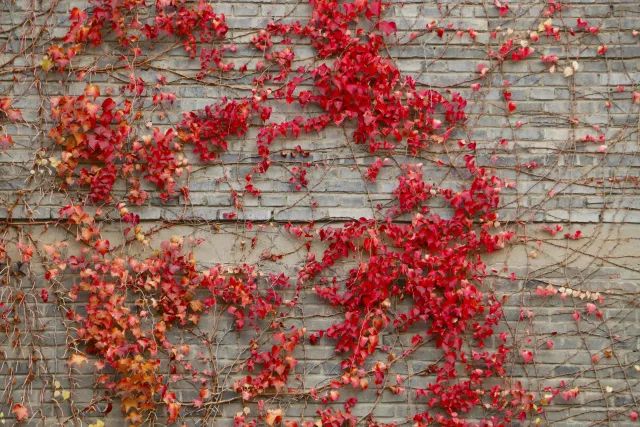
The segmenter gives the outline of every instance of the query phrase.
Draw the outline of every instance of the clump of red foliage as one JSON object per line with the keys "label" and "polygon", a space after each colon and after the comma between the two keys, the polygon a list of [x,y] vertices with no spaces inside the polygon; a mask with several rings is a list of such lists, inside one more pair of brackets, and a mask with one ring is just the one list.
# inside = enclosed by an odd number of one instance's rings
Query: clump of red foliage
{"label": "clump of red foliage", "polygon": [[[380,351],[388,354],[391,363],[414,352],[430,339],[442,353],[442,362],[433,364],[428,370],[436,379],[416,391],[418,396],[425,399],[429,407],[441,411],[417,413],[413,419],[418,422],[454,425],[463,414],[486,405],[502,408],[506,401],[497,388],[492,394],[482,392],[485,381],[505,375],[504,365],[508,350],[503,343],[494,351],[485,350],[485,341],[494,335],[494,328],[502,317],[501,303],[480,290],[486,267],[478,254],[500,249],[511,236],[510,232],[494,233],[501,181],[475,165],[474,157],[468,155],[467,168],[473,177],[470,187],[460,192],[443,189],[436,190],[424,182],[420,167],[410,167],[400,179],[395,193],[397,205],[383,221],[366,219],[350,222],[341,227],[320,230],[320,239],[329,246],[318,261],[312,254],[298,278],[304,282],[317,279],[316,293],[344,313],[344,320],[312,335],[312,343],[324,336],[336,341],[336,351],[347,355],[342,364],[345,372],[362,367],[364,363]],[[395,349],[382,345],[382,335],[391,331],[404,332],[410,328],[424,330],[412,336],[410,346],[401,354],[395,354]],[[342,277],[325,275],[335,264],[352,257],[359,259],[358,266],[350,270],[345,285],[339,285]],[[431,212],[426,203],[433,197],[443,198],[453,210],[453,216],[447,219]],[[515,411],[529,411],[520,400],[513,400],[493,422],[509,421]],[[411,213],[410,222],[394,222],[394,215]],[[376,384],[382,383],[387,370],[378,370]],[[403,303],[403,309],[395,308],[397,303]]]}
{"label": "clump of red foliage", "polygon": [[[415,391],[426,407],[412,418],[418,424],[464,425],[464,415],[477,408],[490,410],[484,424],[500,425],[533,409],[528,392],[487,384],[503,376],[507,348],[503,342],[491,352],[484,347],[501,317],[501,303],[482,290],[485,267],[480,254],[501,249],[511,234],[501,231],[496,212],[503,183],[486,169],[476,166],[473,154],[467,154],[465,167],[471,178],[469,186],[456,191],[426,183],[420,166],[406,166],[394,193],[395,203],[383,220],[365,219],[318,231],[320,240],[328,246],[318,261],[312,253],[298,276],[298,292],[313,281],[318,295],[345,314],[342,320],[307,337],[314,344],[323,336],[335,341],[336,352],[344,355],[341,378],[331,382],[331,391],[322,395],[316,390],[304,391],[313,398],[331,405],[339,388],[365,389],[370,377],[381,390],[390,366],[433,341],[443,358],[427,369],[434,379]],[[133,123],[141,118],[128,98],[119,104],[110,97],[98,102],[99,88],[89,85],[83,96],[54,98],[51,113],[57,124],[49,133],[63,152],[56,169],[67,185],[89,187],[89,200],[94,203],[120,202],[112,190],[119,177],[129,182],[128,201],[142,205],[150,197],[141,187],[140,177],[155,185],[165,199],[176,194],[176,180],[186,165],[180,152],[187,143],[204,161],[214,161],[229,148],[230,138],[246,136],[250,124],[261,124],[255,144],[260,158],[253,171],[264,174],[271,165],[271,145],[279,138],[320,131],[331,125],[354,124],[353,142],[365,146],[370,153],[402,151],[416,154],[433,144],[446,144],[455,128],[464,122],[466,101],[459,93],[417,89],[412,77],[403,77],[391,59],[385,56],[385,37],[395,32],[396,24],[379,20],[387,4],[379,1],[311,0],[312,14],[307,23],[271,23],[250,41],[263,56],[250,98],[223,100],[200,111],[186,112],[177,129],[138,138],[133,133]],[[202,315],[223,305],[240,330],[248,322],[255,328],[284,304],[279,290],[288,285],[286,277],[270,277],[268,290],[259,290],[256,268],[244,264],[228,271],[221,266],[201,271],[180,237],[163,243],[155,254],[142,259],[121,255],[102,237],[95,218],[77,205],[63,208],[60,216],[77,231],[78,238],[90,248],[67,258],[52,250],[51,261],[78,277],[68,297],[85,303],[84,312],[68,311],[68,318],[78,325],[77,338],[89,354],[97,356],[100,369],[111,368],[99,381],[122,398],[124,412],[135,425],[160,401],[167,405],[170,423],[178,419],[181,406],[170,386],[173,375],[198,376],[190,365],[179,363],[190,350],[169,340],[167,332],[172,328],[197,326]],[[71,26],[62,44],[49,47],[49,60],[62,71],[85,46],[102,44],[103,32],[111,31],[134,58],[143,54],[137,41],[167,36],[178,38],[191,58],[200,54],[202,80],[213,70],[229,71],[235,67],[223,57],[236,48],[221,44],[227,31],[225,20],[203,1],[192,7],[182,0],[157,0],[151,18],[144,24],[139,17],[149,8],[140,0],[92,0],[92,9],[71,11]],[[307,331],[272,321],[265,331],[273,337],[271,348],[262,349],[257,341],[251,343],[244,376],[232,387],[244,400],[256,399],[268,391],[286,389],[297,362],[294,354]],[[307,118],[300,116],[280,123],[270,122],[272,101],[319,107],[321,114]],[[341,409],[329,408],[317,412],[323,425],[353,424],[356,420],[351,411],[358,399],[352,397]],[[312,45],[321,65],[294,68],[293,37]],[[402,355],[380,342],[382,334],[419,329]],[[308,185],[305,162],[292,169],[291,185],[300,190]],[[335,264],[354,258],[361,260],[344,278],[329,274]],[[134,229],[137,240],[146,241],[135,217],[119,204],[119,216]],[[449,219],[432,212],[427,204],[435,197],[445,201],[453,213]],[[123,93],[138,97],[145,95],[145,82],[133,75]],[[160,352],[171,355],[171,379],[160,372]],[[269,425],[282,421],[282,414],[272,410],[258,413]],[[367,179],[374,182],[384,163],[378,160],[367,173]],[[237,425],[257,425],[244,412],[235,416]],[[297,236],[309,239],[312,231],[299,227],[288,227]],[[249,194],[260,195],[250,173],[246,179]],[[389,390],[398,394],[405,392],[400,378]],[[515,51],[512,60],[524,59],[531,53]],[[374,369],[365,371],[366,362],[375,360]],[[301,83],[312,83],[311,90],[300,90]],[[206,391],[194,405],[201,408]],[[52,280],[61,272],[49,272]]]}
{"label": "clump of red foliage", "polygon": [[154,128],[153,135],[146,135],[131,143],[132,131],[132,103],[126,99],[120,107],[110,97],[98,102],[99,90],[95,85],[88,85],[84,95],[76,97],[68,96],[51,98],[51,114],[57,125],[49,131],[49,135],[62,150],[60,158],[53,159],[52,163],[67,186],[76,184],[89,187],[89,199],[94,203],[112,201],[112,189],[118,177],[126,179],[131,185],[128,196],[130,202],[141,205],[149,198],[148,193],[140,188],[140,177],[145,178],[160,190],[160,197],[165,200],[176,194],[176,184],[175,177],[182,174],[187,163],[181,152],[181,146],[175,142],[175,132],[171,129],[162,134],[160,130]]}

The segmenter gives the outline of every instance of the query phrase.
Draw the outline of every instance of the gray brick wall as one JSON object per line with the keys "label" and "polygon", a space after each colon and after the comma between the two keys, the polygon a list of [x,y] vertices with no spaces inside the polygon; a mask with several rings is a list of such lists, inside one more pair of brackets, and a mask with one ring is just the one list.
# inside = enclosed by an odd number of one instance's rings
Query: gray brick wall
{"label": "gray brick wall", "polygon": [[[555,399],[540,416],[522,422],[526,425],[634,425],[629,414],[640,409],[640,268],[640,188],[640,105],[632,103],[632,92],[639,89],[640,58],[640,5],[637,0],[567,0],[561,13],[553,18],[554,25],[576,28],[576,17],[601,27],[598,35],[563,36],[558,42],[541,35],[534,54],[525,61],[497,65],[485,79],[478,79],[477,64],[488,64],[487,51],[498,48],[506,33],[521,39],[543,22],[548,1],[511,1],[509,14],[501,18],[491,1],[407,1],[394,5],[385,15],[397,23],[399,43],[390,43],[389,52],[404,73],[414,75],[420,87],[459,90],[468,100],[469,121],[456,137],[479,142],[478,161],[515,184],[504,192],[500,216],[505,226],[517,232],[514,243],[487,259],[493,270],[486,284],[508,298],[502,327],[514,345],[508,381],[520,381],[539,398],[547,386],[580,387],[577,400]],[[232,211],[229,189],[243,190],[244,176],[256,162],[254,127],[214,164],[204,164],[188,153],[193,169],[188,181],[192,198],[161,203],[155,196],[149,205],[137,209],[145,228],[162,227],[153,241],[177,234],[205,239],[195,253],[202,264],[254,262],[266,270],[284,271],[293,276],[304,257],[297,242],[281,229],[286,222],[340,223],[344,219],[375,216],[377,204],[389,203],[399,169],[394,164],[384,168],[376,184],[364,183],[362,173],[374,159],[363,147],[350,144],[348,128],[333,128],[294,140],[281,140],[272,147],[276,154],[300,145],[310,153],[309,189],[295,192],[290,184],[288,170],[301,159],[277,156],[268,174],[254,177],[262,197],[245,197],[237,220],[226,220],[222,214]],[[50,97],[65,94],[80,94],[85,86],[73,73],[41,73],[36,70],[48,43],[66,33],[68,9],[85,2],[8,0],[0,3],[0,97],[10,96],[23,113],[25,123],[0,122],[2,129],[13,137],[16,145],[0,154],[0,236],[13,241],[29,233],[40,243],[75,239],[55,226],[59,208],[82,193],[60,189],[56,177],[36,160],[56,151],[46,134],[52,123],[48,110]],[[0,409],[8,425],[14,425],[9,402],[26,398],[31,407],[30,425],[85,425],[100,419],[106,403],[99,401],[92,412],[85,407],[103,392],[93,389],[97,377],[89,366],[72,373],[67,364],[69,338],[59,307],[28,298],[19,323],[3,317],[0,346]],[[200,84],[193,79],[199,62],[186,60],[182,49],[173,49],[135,72],[149,82],[164,71],[179,101],[161,117],[155,111],[148,114],[154,126],[169,127],[179,121],[182,113],[214,103],[223,96],[246,96],[247,90]],[[287,0],[269,1],[216,1],[215,10],[225,14],[238,47],[238,63],[260,59],[246,45],[254,31],[275,18],[306,19],[310,10],[307,4]],[[386,393],[380,399],[373,390],[358,394],[357,416],[372,413],[380,420],[402,422],[425,406],[410,395],[396,396]],[[200,329],[216,336],[219,367],[223,373],[245,349],[248,336],[234,332],[228,316],[216,313],[203,321]],[[306,387],[324,384],[340,371],[331,347],[326,344],[305,346],[298,369]],[[456,158],[452,147],[435,146],[418,157],[395,155],[396,162],[423,163],[426,180],[455,187],[465,182],[464,176],[436,165],[435,160]],[[3,265],[0,301],[10,305],[19,289],[35,293],[45,282],[38,268],[20,272]],[[229,425],[244,405],[235,402],[203,412],[183,411],[186,425]],[[284,408],[287,418],[312,420],[319,403],[274,396],[267,403]],[[474,28],[478,33],[475,43],[448,31],[442,40],[433,32],[409,42],[408,33],[422,29],[433,20],[462,29]],[[304,319],[309,331],[330,326],[332,310],[309,292],[302,305],[303,312],[326,315]],[[113,42],[85,52],[73,63],[106,65],[115,62],[119,51]],[[586,291],[603,294],[603,321],[586,316],[576,323],[571,314],[584,309]],[[396,370],[400,374],[416,374],[439,355],[427,349]],[[93,81],[117,93],[128,72],[122,69],[95,75]],[[574,291],[565,299],[536,297],[535,288],[549,285]],[[597,153],[598,144],[581,142],[585,134],[598,135],[595,125],[606,137],[607,153]],[[507,79],[518,110],[507,116],[501,88]],[[117,406],[103,419],[107,426],[126,425]],[[274,104],[274,120],[290,118],[300,111]],[[534,349],[536,363],[523,365],[518,355],[521,348]],[[289,254],[272,265],[260,257],[266,251]],[[554,74],[539,56],[551,54],[560,57]],[[580,66],[572,77],[563,77],[563,68],[575,60]],[[194,399],[193,388],[182,385],[179,398],[185,401]],[[565,230],[552,237],[542,229],[559,223]],[[314,55],[310,46],[296,46],[301,58]],[[68,400],[56,394],[56,382],[71,394]],[[158,52],[170,46],[166,40],[148,47]],[[580,240],[567,240],[562,235],[582,230]],[[184,331],[184,339],[198,349],[198,340]],[[605,57],[595,53],[601,43],[610,47]],[[147,424],[165,425],[161,415]],[[116,194],[124,195],[124,183],[117,183]],[[483,86],[477,93],[469,88],[475,81]],[[257,228],[247,230],[245,220],[255,221]],[[248,88],[251,81],[240,79],[236,85]],[[117,236],[119,225],[105,224]],[[248,244],[254,236],[258,240],[255,249]],[[434,211],[447,215],[444,206]],[[535,161],[537,168],[522,166]],[[518,280],[508,280],[512,271]]]}

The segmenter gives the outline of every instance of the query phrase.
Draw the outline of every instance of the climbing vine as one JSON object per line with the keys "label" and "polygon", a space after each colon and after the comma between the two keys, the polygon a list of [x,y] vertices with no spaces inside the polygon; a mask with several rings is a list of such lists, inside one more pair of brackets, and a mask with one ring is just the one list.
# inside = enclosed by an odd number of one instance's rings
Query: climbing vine
{"label": "climbing vine", "polygon": [[[83,88],[75,94],[56,93],[38,108],[37,133],[42,145],[28,174],[30,184],[42,177],[40,190],[63,200],[46,221],[14,222],[14,211],[25,199],[9,206],[0,246],[4,291],[0,305],[0,323],[13,348],[23,347],[18,324],[35,322],[29,304],[54,307],[65,331],[66,370],[91,375],[96,394],[87,403],[77,403],[77,382],[62,385],[54,372],[40,371],[53,397],[55,415],[65,423],[93,416],[98,427],[117,405],[130,425],[233,419],[235,425],[337,426],[350,425],[506,425],[516,421],[540,424],[547,416],[545,408],[578,401],[583,389],[562,379],[535,387],[511,374],[517,369],[536,365],[538,352],[554,349],[556,332],[544,338],[528,331],[521,342],[504,308],[519,282],[534,283],[530,298],[562,304],[572,301],[571,317],[579,330],[584,321],[606,326],[606,292],[528,280],[527,273],[487,267],[487,257],[522,245],[534,259],[543,241],[519,232],[527,221],[501,219],[506,199],[518,186],[499,164],[514,143],[506,136],[480,148],[471,122],[483,105],[482,93],[498,93],[490,107],[503,113],[512,132],[523,128],[517,83],[501,77],[506,67],[534,63],[546,73],[573,81],[582,68],[580,57],[561,58],[542,44],[595,39],[594,58],[610,55],[599,25],[579,16],[571,25],[562,16],[569,6],[547,0],[534,27],[524,31],[464,28],[435,20],[409,32],[393,15],[395,4],[376,0],[310,0],[304,19],[277,19],[244,36],[235,36],[225,15],[204,0],[90,0],[85,7],[72,7],[64,35],[40,46],[30,68],[37,81],[66,78]],[[309,140],[340,134],[372,209],[362,218],[340,218],[337,224],[311,219],[332,151],[335,159],[344,152],[310,144]],[[446,48],[461,42],[483,52],[470,81],[439,88],[403,71],[394,53],[430,37]],[[203,224],[194,213],[193,179],[202,171],[215,171],[216,189],[225,188],[226,202],[215,224]],[[254,219],[245,208],[265,203],[273,195],[271,183],[283,171],[286,193],[298,200],[281,213],[306,200],[312,214],[282,221],[276,212]],[[9,152],[20,138],[15,126],[30,126],[14,98],[0,97],[0,149]],[[258,260],[216,260],[209,250],[224,226],[231,224],[241,240],[237,252],[262,250]],[[225,92],[200,108],[189,109],[178,93],[183,81]],[[579,141],[587,153],[604,158],[617,141],[595,124]],[[12,388],[8,400],[11,417],[20,423],[48,415]],[[541,228],[552,245],[579,245],[585,238],[582,230],[549,223]],[[314,384],[307,380],[310,354],[320,351],[337,366]],[[374,409],[384,399],[402,399],[412,410],[392,423]],[[595,373],[603,357],[640,371],[634,360],[622,363],[612,345],[588,357]],[[619,413],[607,412],[608,419],[638,419],[633,387],[625,375],[630,399]],[[177,51],[194,67],[191,75],[156,64]],[[495,0],[490,11],[506,22],[517,15],[511,4]],[[637,111],[639,91],[618,84],[615,90]],[[280,233],[293,251],[262,243],[269,233]],[[115,45],[118,55],[86,65],[86,60]],[[516,172],[532,174],[541,166],[534,160],[515,164]],[[374,203],[369,190],[389,183],[387,197]],[[229,158],[241,165],[234,183],[224,165]],[[534,322],[535,312],[522,307],[517,322]],[[42,233],[56,236],[43,242],[25,226],[42,226]],[[315,408],[301,417],[286,411],[297,405]],[[30,341],[32,365],[44,358]],[[497,277],[512,288],[498,293],[493,285]],[[206,239],[184,229],[209,228]],[[169,216],[148,217],[159,206]],[[294,265],[281,262],[294,254],[300,257]],[[573,114],[569,119],[575,127],[585,119]],[[27,385],[37,375],[30,365]],[[613,393],[598,380],[602,394]],[[548,189],[549,199],[562,190]]]}

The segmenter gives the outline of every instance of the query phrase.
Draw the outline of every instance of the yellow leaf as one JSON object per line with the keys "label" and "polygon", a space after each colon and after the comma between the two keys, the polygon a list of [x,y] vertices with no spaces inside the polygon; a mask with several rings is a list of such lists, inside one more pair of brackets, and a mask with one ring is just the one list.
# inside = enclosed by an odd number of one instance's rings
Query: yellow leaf
{"label": "yellow leaf", "polygon": [[47,55],[45,55],[42,60],[40,66],[41,64],[41,68],[46,72],[47,72],[52,68],[54,64],[51,60]]}
{"label": "yellow leaf", "polygon": [[573,75],[574,73],[574,68],[567,66],[566,68],[565,66],[563,73],[565,77],[569,77]]}
{"label": "yellow leaf", "polygon": [[70,397],[70,392],[68,390],[64,390],[63,392],[62,390],[62,394],[63,400],[68,400]]}
{"label": "yellow leaf", "polygon": [[55,169],[61,162],[57,158],[53,157],[52,157],[48,159],[50,163]]}

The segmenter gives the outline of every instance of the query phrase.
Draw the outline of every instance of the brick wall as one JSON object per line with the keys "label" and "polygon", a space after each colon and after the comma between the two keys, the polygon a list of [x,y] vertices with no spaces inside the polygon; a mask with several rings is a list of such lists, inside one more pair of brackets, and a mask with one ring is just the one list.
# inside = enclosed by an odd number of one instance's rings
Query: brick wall
{"label": "brick wall", "polygon": [[[525,39],[545,21],[546,1],[512,1],[506,17],[490,1],[409,1],[394,5],[384,16],[397,23],[398,33],[389,37],[389,52],[402,72],[413,75],[420,87],[459,91],[468,99],[469,121],[454,137],[478,142],[478,162],[496,170],[496,175],[515,184],[504,192],[500,214],[504,225],[517,233],[513,244],[486,259],[493,270],[486,283],[500,295],[508,296],[501,330],[508,332],[513,348],[508,380],[521,382],[539,398],[562,381],[581,390],[576,400],[555,399],[542,414],[523,421],[524,425],[633,425],[629,413],[640,410],[640,314],[639,305],[640,210],[639,167],[640,106],[632,101],[640,76],[640,37],[632,33],[640,28],[640,4],[635,0],[567,0],[551,25],[577,29],[577,17],[601,28],[596,36],[581,30],[556,40],[541,33],[532,56],[523,61],[498,63],[487,56],[507,38]],[[309,187],[300,192],[291,188],[289,170],[302,159],[282,155],[265,175],[254,177],[261,197],[244,197],[237,219],[225,219],[224,214],[233,210],[229,190],[243,191],[244,177],[256,163],[255,126],[245,138],[234,139],[218,163],[203,163],[190,153],[189,202],[180,197],[163,204],[155,195],[147,205],[136,209],[146,230],[159,227],[154,243],[174,234],[204,239],[195,254],[201,264],[253,262],[266,271],[284,271],[293,276],[305,255],[298,242],[282,229],[286,222],[328,224],[377,215],[376,205],[389,203],[401,162],[423,163],[425,179],[455,188],[467,178],[456,169],[438,166],[437,159],[457,161],[453,147],[435,146],[418,157],[395,155],[376,183],[367,183],[361,176],[374,158],[364,147],[351,144],[349,124],[292,140],[279,140],[272,151],[287,154],[298,145],[310,152]],[[37,160],[57,153],[46,132],[52,127],[48,99],[64,94],[80,95],[87,84],[72,73],[41,72],[40,64],[48,43],[66,33],[69,9],[85,2],[16,0],[0,3],[0,96],[11,96],[25,121],[0,123],[16,144],[0,154],[0,214],[4,239],[17,240],[29,232],[38,244],[66,240],[74,246],[74,237],[55,227],[59,208],[83,195],[81,191],[61,189],[54,172]],[[62,323],[61,307],[30,298],[18,324],[8,319],[0,343],[0,402],[28,400],[31,410],[29,425],[78,425],[103,419],[107,426],[126,425],[118,409],[102,417],[106,402],[100,401],[93,411],[84,409],[102,392],[93,388],[97,377],[90,364],[72,372],[67,364],[69,331]],[[151,83],[159,72],[166,75],[178,101],[165,111],[146,107],[151,125],[167,128],[179,122],[182,113],[216,103],[222,96],[239,97],[249,93],[251,78],[203,83],[193,79],[200,65],[163,39],[148,48],[161,54],[134,72]],[[306,20],[311,10],[306,3],[275,1],[222,1],[214,4],[216,12],[224,13],[238,48],[237,63],[261,60],[247,44],[254,32],[275,18]],[[372,412],[378,420],[403,422],[425,405],[410,394],[396,396],[371,389],[357,394],[360,401],[354,412],[360,417]],[[222,372],[245,353],[249,333],[235,333],[229,317],[217,312],[204,320],[199,331],[215,338],[218,367]],[[297,370],[304,387],[320,386],[341,371],[330,344],[304,347]],[[108,42],[73,59],[78,68],[92,65],[105,71],[90,77],[104,89],[111,86],[116,95],[129,76],[126,69],[108,70],[120,53],[116,42]],[[45,286],[41,268],[4,265],[0,298],[9,306],[17,291],[34,292]],[[228,425],[245,404],[236,402],[183,413],[186,425]],[[334,311],[309,292],[301,303],[299,323],[311,331],[329,327]],[[275,395],[267,403],[283,407],[287,418],[311,420],[321,404]],[[413,376],[441,355],[425,348],[393,372]],[[476,41],[448,30],[442,39],[434,32],[409,41],[409,33],[423,29],[434,19],[443,28],[476,29]],[[603,321],[584,313],[587,291],[602,294]],[[296,108],[274,104],[274,121],[301,114]],[[537,296],[536,287],[572,290],[567,298]],[[506,115],[503,94],[508,79],[516,111]],[[192,355],[203,348],[194,334],[176,330],[192,347]],[[193,387],[179,383],[180,399],[186,402],[195,398]],[[555,74],[539,57],[553,54],[558,56]],[[533,349],[535,363],[522,364],[520,349]],[[311,46],[296,45],[299,59],[314,57]],[[264,261],[264,252],[287,254],[276,263]],[[13,425],[11,406],[0,403],[7,424]],[[109,222],[104,231],[117,236],[121,225]],[[389,345],[406,346],[406,338],[387,337]],[[492,68],[485,78],[479,77],[478,63]],[[579,65],[570,77],[562,73],[574,60]],[[543,227],[558,225],[564,230],[552,236]],[[583,237],[574,241],[563,236],[581,230]],[[117,182],[115,195],[124,196],[125,183]],[[164,414],[144,422],[164,425]],[[596,52],[601,44],[609,48],[604,56]],[[605,141],[584,142],[588,134]],[[254,229],[246,229],[246,219],[255,222]],[[447,209],[436,206],[435,211],[447,216]],[[473,83],[482,84],[478,92],[470,90]],[[59,390],[71,391],[65,400]],[[417,374],[411,381],[425,381]]]}

